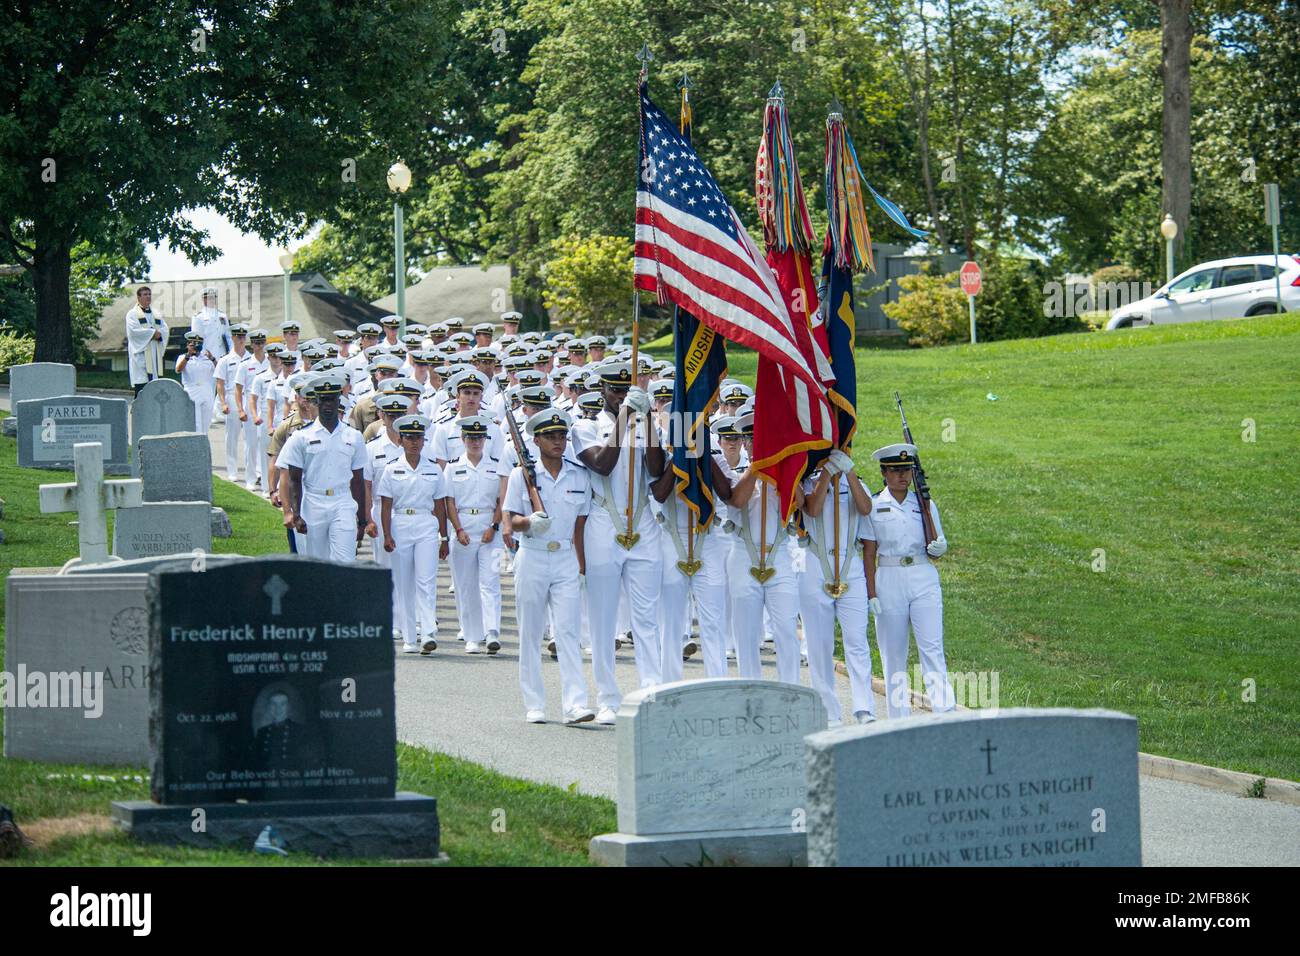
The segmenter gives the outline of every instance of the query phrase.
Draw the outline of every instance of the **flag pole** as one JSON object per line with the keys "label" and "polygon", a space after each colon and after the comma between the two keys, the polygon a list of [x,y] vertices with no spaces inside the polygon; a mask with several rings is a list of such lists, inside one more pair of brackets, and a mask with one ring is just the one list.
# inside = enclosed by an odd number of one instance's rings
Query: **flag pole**
{"label": "flag pole", "polygon": [[[679,85],[681,92],[681,103],[679,129],[690,140],[691,112],[689,92],[693,85],[685,71]],[[694,542],[697,529],[698,513],[693,509],[688,509],[687,567],[692,566],[694,559]],[[688,454],[695,455],[695,421],[690,421],[685,423],[679,423],[679,427],[685,427]],[[674,334],[680,333],[680,323],[674,323]]]}
{"label": "flag pole", "polygon": [[838,494],[840,476],[837,471],[834,477],[832,491],[834,496],[833,505],[834,536],[833,540],[834,560],[834,587],[838,598],[841,581],[841,562],[839,528],[840,520],[840,502]]}
{"label": "flag pole", "polygon": [[[626,520],[627,524],[625,547],[629,550],[635,542],[633,522],[634,508],[637,428],[637,417],[629,408],[628,421],[628,463]],[[632,328],[631,383],[636,387],[638,380],[638,357],[640,300],[639,295],[634,286],[634,308]]]}

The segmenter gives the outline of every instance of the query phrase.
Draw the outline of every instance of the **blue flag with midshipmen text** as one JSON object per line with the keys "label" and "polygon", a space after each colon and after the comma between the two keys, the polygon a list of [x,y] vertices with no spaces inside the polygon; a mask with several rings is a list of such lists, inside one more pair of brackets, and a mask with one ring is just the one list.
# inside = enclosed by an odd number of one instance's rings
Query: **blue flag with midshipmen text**
{"label": "blue flag with midshipmen text", "polygon": [[[674,388],[671,409],[670,442],[672,446],[672,466],[676,479],[676,495],[690,509],[696,528],[703,529],[709,526],[715,513],[712,484],[711,455],[711,434],[708,424],[708,414],[715,406],[720,385],[728,372],[724,339],[685,309],[675,306],[673,323],[675,362]],[[683,85],[680,131],[687,140],[691,139],[692,119],[688,85]]]}

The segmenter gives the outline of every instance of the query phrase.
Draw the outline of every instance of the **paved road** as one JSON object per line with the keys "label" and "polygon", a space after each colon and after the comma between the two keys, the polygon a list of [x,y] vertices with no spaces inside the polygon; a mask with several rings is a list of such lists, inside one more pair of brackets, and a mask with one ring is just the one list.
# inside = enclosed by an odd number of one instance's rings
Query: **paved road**
{"label": "paved road", "polygon": [[[503,773],[615,798],[615,729],[588,724],[571,728],[558,723],[530,726],[522,720],[512,586],[508,574],[503,581],[503,651],[494,657],[465,655],[455,638],[449,572],[440,568],[439,607],[448,609],[438,651],[429,657],[397,654],[398,734],[404,741],[473,760]],[[1144,861],[1150,866],[1223,866],[1300,865],[1300,807],[1232,795],[1194,785],[1143,776],[1140,785]],[[560,714],[558,664],[543,656],[543,671],[548,693],[548,716]],[[638,686],[631,647],[618,653],[617,677],[626,694]],[[218,422],[211,431],[214,471],[224,476],[224,427]],[[685,664],[685,677],[703,676],[703,667],[698,658]],[[846,679],[841,676],[839,690],[845,712],[849,713]],[[765,671],[775,676],[774,657],[765,653]],[[7,391],[0,395],[0,407],[7,407]],[[884,714],[883,701],[877,700],[878,712]]]}

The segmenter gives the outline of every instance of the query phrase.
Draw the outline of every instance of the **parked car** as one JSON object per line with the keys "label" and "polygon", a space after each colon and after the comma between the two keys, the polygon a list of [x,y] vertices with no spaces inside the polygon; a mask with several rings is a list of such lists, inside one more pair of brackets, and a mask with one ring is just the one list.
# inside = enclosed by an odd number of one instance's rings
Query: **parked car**
{"label": "parked car", "polygon": [[1115,310],[1105,326],[1109,330],[1144,325],[1245,317],[1300,309],[1300,255],[1279,256],[1277,262],[1280,277],[1282,309],[1279,309],[1273,256],[1268,254],[1230,258],[1200,264],[1182,273],[1148,297]]}

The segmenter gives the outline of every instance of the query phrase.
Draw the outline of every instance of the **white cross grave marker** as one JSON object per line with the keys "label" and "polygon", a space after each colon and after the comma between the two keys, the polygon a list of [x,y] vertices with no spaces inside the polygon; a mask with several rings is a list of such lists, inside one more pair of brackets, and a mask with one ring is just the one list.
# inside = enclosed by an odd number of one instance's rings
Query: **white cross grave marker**
{"label": "white cross grave marker", "polygon": [[102,444],[96,441],[74,444],[75,484],[44,484],[40,486],[40,509],[43,513],[78,512],[79,564],[98,564],[110,561],[105,510],[142,506],[142,482],[138,479],[124,479],[104,480]]}

